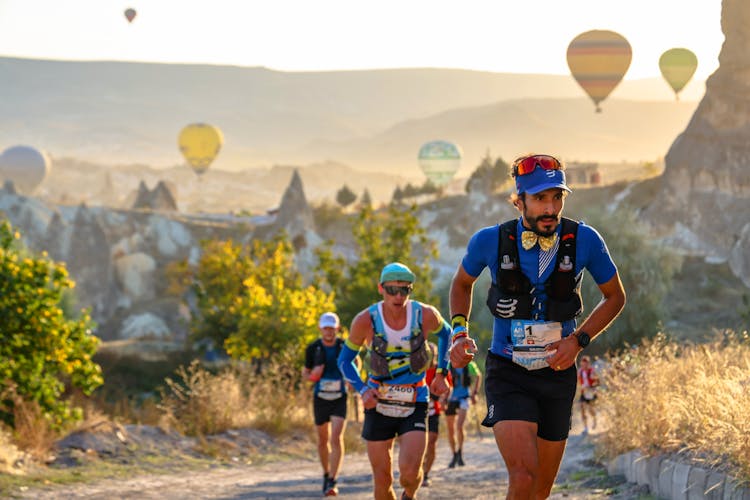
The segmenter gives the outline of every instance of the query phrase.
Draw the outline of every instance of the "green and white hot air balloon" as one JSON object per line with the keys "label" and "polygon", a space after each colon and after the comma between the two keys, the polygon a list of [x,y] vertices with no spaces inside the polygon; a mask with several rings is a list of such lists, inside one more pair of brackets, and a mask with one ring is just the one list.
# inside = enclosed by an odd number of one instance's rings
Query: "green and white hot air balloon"
{"label": "green and white hot air balloon", "polygon": [[420,167],[428,180],[437,186],[443,186],[449,182],[460,168],[463,154],[459,146],[449,141],[441,140],[436,140],[425,143],[421,147],[418,154],[418,162]]}

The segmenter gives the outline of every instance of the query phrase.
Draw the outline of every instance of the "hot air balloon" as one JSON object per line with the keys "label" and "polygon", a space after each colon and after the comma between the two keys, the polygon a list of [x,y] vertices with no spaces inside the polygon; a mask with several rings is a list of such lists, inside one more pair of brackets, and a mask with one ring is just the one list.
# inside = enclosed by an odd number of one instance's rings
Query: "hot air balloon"
{"label": "hot air balloon", "polygon": [[673,48],[666,51],[660,56],[659,63],[659,67],[664,78],[674,91],[677,101],[679,98],[679,93],[691,79],[696,70],[698,62],[695,54],[690,50],[683,48]]}
{"label": "hot air balloon", "polygon": [[27,195],[31,194],[38,185],[42,182],[49,171],[51,166],[50,160],[46,153],[33,147],[22,145],[18,145],[7,148],[0,156],[0,178],[3,181],[9,180],[13,182],[15,188],[20,192]]}
{"label": "hot air balloon", "polygon": [[619,34],[611,31],[601,30],[593,30],[581,34],[572,40],[567,49],[567,62],[573,76],[579,84],[594,102],[597,112],[602,112],[599,103],[605,99],[619,83],[629,68],[632,56],[631,46],[625,38]]}
{"label": "hot air balloon", "polygon": [[200,175],[206,172],[215,158],[223,144],[223,134],[217,127],[203,123],[195,123],[185,126],[181,131],[178,138],[178,144],[179,148],[187,162],[196,173]]}
{"label": "hot air balloon", "polygon": [[136,13],[135,9],[131,8],[127,8],[124,12],[124,14],[128,22],[131,23],[135,17],[137,13]]}
{"label": "hot air balloon", "polygon": [[428,142],[421,146],[418,155],[418,162],[427,179],[437,186],[442,186],[451,180],[461,165],[462,153],[459,147],[455,144],[451,142],[442,140],[437,140]]}

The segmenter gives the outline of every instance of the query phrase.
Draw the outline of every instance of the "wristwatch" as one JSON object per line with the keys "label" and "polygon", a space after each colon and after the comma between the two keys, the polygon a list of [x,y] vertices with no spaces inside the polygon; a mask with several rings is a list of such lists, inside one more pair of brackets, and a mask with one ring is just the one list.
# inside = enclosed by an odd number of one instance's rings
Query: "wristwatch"
{"label": "wristwatch", "polygon": [[575,336],[578,343],[578,345],[582,348],[584,348],[589,345],[589,344],[591,340],[590,335],[583,331],[579,331],[575,333],[573,333],[574,338]]}

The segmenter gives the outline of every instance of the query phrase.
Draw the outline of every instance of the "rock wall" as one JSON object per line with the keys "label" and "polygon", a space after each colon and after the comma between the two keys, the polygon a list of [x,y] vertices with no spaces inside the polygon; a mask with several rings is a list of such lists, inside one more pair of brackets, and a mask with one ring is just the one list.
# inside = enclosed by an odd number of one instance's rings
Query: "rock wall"
{"label": "rock wall", "polygon": [[745,0],[723,0],[721,26],[725,39],[720,55],[720,66],[707,82],[705,95],[685,131],[675,140],[665,159],[665,166],[660,193],[648,208],[645,214],[648,220],[665,233],[666,240],[692,254],[703,255],[714,261],[728,261],[732,270],[750,288],[750,3]]}
{"label": "rock wall", "polygon": [[[300,178],[295,174],[276,214],[262,217],[244,217],[229,215],[188,215],[175,212],[167,187],[160,184],[151,192],[142,184],[140,192],[144,201],[138,209],[124,210],[82,205],[75,207],[50,205],[35,199],[19,195],[11,184],[0,190],[0,216],[5,216],[21,234],[25,245],[35,252],[47,251],[51,258],[65,263],[76,284],[77,307],[87,307],[98,325],[96,335],[106,341],[133,340],[149,340],[161,345],[182,345],[187,337],[190,315],[183,298],[169,294],[166,270],[171,263],[184,260],[194,263],[198,261],[201,250],[200,241],[208,239],[231,239],[243,243],[255,238],[269,238],[283,230],[294,241],[302,242],[300,250],[304,250],[308,243],[318,244],[321,239],[315,235],[310,208],[307,204]],[[299,253],[306,258],[309,250]],[[141,208],[150,205],[152,209]]]}

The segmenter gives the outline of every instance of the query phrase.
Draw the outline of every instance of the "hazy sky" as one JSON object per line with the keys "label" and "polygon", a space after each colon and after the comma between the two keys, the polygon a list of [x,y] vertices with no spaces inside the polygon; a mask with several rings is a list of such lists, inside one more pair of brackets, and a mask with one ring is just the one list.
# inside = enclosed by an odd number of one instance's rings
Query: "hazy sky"
{"label": "hazy sky", "polygon": [[[406,67],[443,67],[519,73],[569,73],[564,55],[569,41],[584,30],[603,29],[618,31],[628,39],[633,49],[633,61],[625,79],[659,76],[658,59],[662,52],[673,47],[687,47],[698,55],[699,65],[695,79],[704,79],[717,68],[723,36],[720,25],[721,0],[303,0],[0,0],[0,55],[37,58],[185,62],[263,66],[280,70],[326,70]],[[138,13],[132,24],[128,24],[122,12],[132,6]]]}

